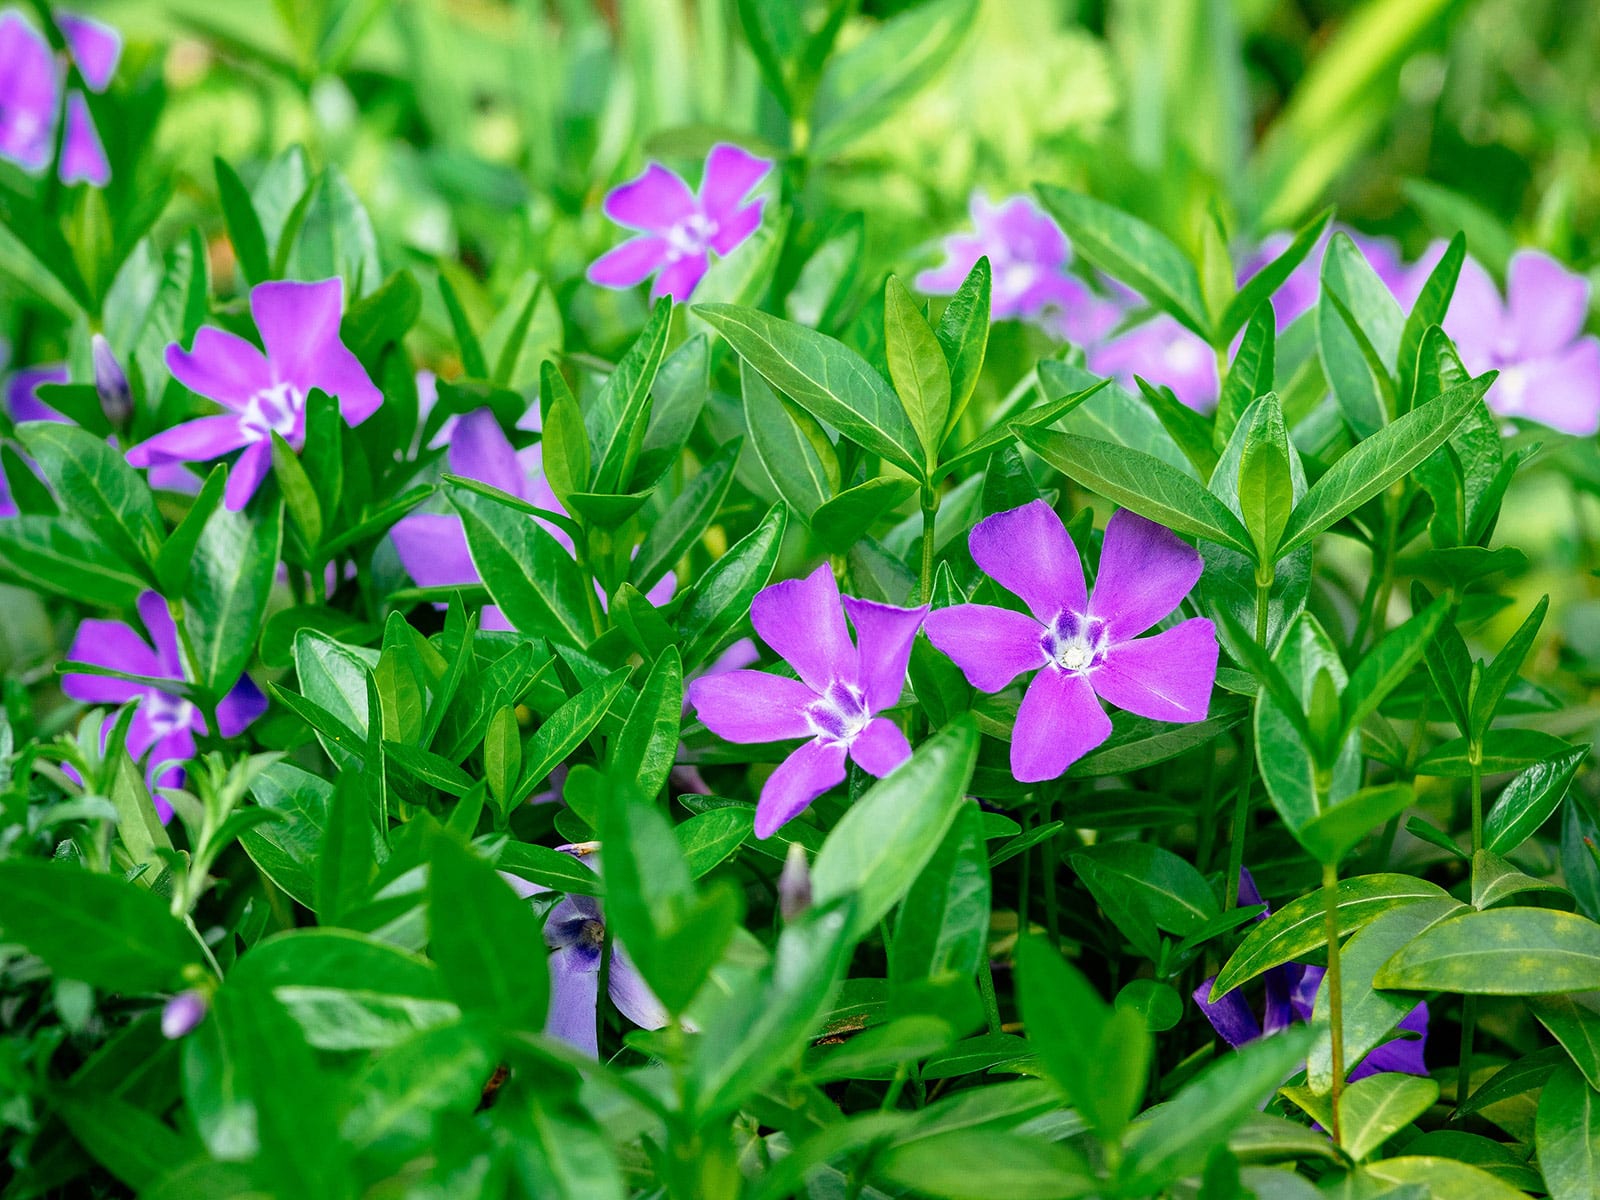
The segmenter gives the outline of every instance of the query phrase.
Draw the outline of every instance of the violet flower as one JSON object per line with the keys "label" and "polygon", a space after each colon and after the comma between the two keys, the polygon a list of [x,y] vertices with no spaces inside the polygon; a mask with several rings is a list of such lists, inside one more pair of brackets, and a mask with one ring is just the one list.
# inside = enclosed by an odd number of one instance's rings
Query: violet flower
{"label": "violet flower", "polygon": [[336,278],[312,283],[268,281],[251,289],[250,306],[266,352],[238,336],[208,325],[197,332],[190,352],[175,343],[166,348],[167,368],[185,387],[222,405],[226,413],[186,421],[128,450],[127,460],[137,468],[177,462],[207,462],[236,450],[244,450],[229,474],[224,500],[229,510],[243,510],[271,466],[271,432],[277,432],[297,452],[304,444],[307,397],[314,388],[337,398],[343,418],[352,426],[360,424],[382,404],[382,396],[357,358],[340,340],[343,282]]}
{"label": "violet flower", "polygon": [[[1206,979],[1192,996],[1218,1035],[1234,1049],[1283,1030],[1295,1022],[1309,1022],[1325,968],[1290,961],[1266,972],[1263,1012],[1259,1019],[1239,987],[1212,1001],[1208,999],[1217,976]],[[1424,1051],[1430,1016],[1425,1003],[1420,1003],[1398,1022],[1398,1029],[1419,1035],[1415,1038],[1396,1037],[1374,1048],[1346,1076],[1351,1081],[1387,1071],[1427,1076]],[[1246,907],[1264,904],[1249,870],[1240,870],[1239,905]],[[1259,921],[1270,915],[1270,909],[1254,918]]]}
{"label": "violet flower", "polygon": [[[54,421],[65,420],[61,415],[38,398],[37,389],[43,383],[66,383],[69,377],[65,365],[54,364],[23,369],[12,375],[5,388],[5,406],[12,419],[18,423],[43,420]],[[19,511],[4,472],[0,470],[0,518],[16,516]]]}
{"label": "violet flower", "polygon": [[[1334,226],[1329,229],[1272,295],[1276,328],[1281,332],[1319,301],[1322,263],[1331,234],[1337,230],[1349,236],[1383,283],[1402,303],[1410,273],[1394,240],[1369,236],[1343,226]],[[1237,283],[1241,287],[1286,250],[1294,238],[1286,231],[1267,236],[1245,260],[1238,271]]]}
{"label": "violet flower", "polygon": [[[68,673],[60,684],[65,695],[82,703],[119,705],[137,699],[141,702],[131,722],[125,747],[136,761],[149,753],[147,776],[152,787],[181,786],[184,771],[179,760],[190,760],[195,754],[194,732],[206,732],[206,724],[195,704],[156,685],[107,676]],[[123,622],[92,619],[81,621],[67,659],[151,678],[182,682],[185,677],[175,626],[164,598],[148,590],[137,599],[138,613],[154,645]],[[247,675],[243,675],[217,706],[217,720],[221,736],[235,737],[266,711],[267,700]],[[156,806],[163,822],[170,817],[171,808],[157,796]],[[116,717],[110,714],[101,732],[104,737]]]}
{"label": "violet flower", "polygon": [[[47,169],[54,153],[57,115],[66,72],[45,37],[25,20],[17,9],[0,13],[0,155],[33,173]],[[103,187],[110,179],[109,163],[83,94],[74,88],[68,93],[59,174],[64,183],[86,182]],[[92,19],[62,13],[56,21],[84,83],[97,94],[108,87],[121,53],[121,37],[115,29]]]}
{"label": "violet flower", "polygon": [[1106,529],[1094,594],[1090,597],[1076,548],[1057,514],[1042,499],[985,519],[974,528],[968,541],[974,560],[987,575],[1023,600],[1032,615],[984,604],[960,604],[929,613],[925,632],[936,647],[952,659],[976,689],[996,693],[1021,674],[1036,670],[1017,714],[1009,760],[1019,782],[1052,780],[1108,737],[1112,727],[1100,699],[1152,720],[1194,722],[1206,718],[1219,653],[1211,621],[1193,617],[1149,638],[1137,637],[1177,608],[1202,574],[1202,556],[1169,530],[1125,509],[1113,514]]}
{"label": "violet flower", "polygon": [[727,257],[760,226],[765,199],[744,200],[769,172],[773,164],[729,143],[718,143],[708,154],[698,196],[690,190],[681,177],[652,161],[638,177],[610,191],[603,204],[603,212],[619,225],[642,232],[596,260],[587,271],[590,282],[613,288],[631,288],[653,274],[652,300],[665,295],[680,303],[689,299],[709,267],[711,252]]}
{"label": "violet flower", "polygon": [[[549,958],[551,993],[545,1032],[598,1059],[598,980],[606,933],[604,912],[596,897],[568,894],[555,904],[545,920],[545,940],[551,951]],[[670,1016],[637,971],[620,942],[612,941],[607,983],[608,996],[623,1016],[643,1029],[659,1029],[666,1025]],[[550,889],[503,872],[502,876],[523,898],[548,893]],[[595,870],[593,849],[569,845],[556,848],[577,858]]]}
{"label": "violet flower", "polygon": [[1098,375],[1112,378],[1130,390],[1136,390],[1135,374],[1153,384],[1168,386],[1183,405],[1205,414],[1216,407],[1220,390],[1216,353],[1207,342],[1167,314],[1160,314],[1090,350],[1087,359],[1088,369]]}
{"label": "violet flower", "polygon": [[[825,563],[804,579],[779,582],[758,593],[751,605],[751,620],[760,638],[797,670],[798,680],[748,669],[699,677],[688,686],[688,698],[699,719],[716,735],[736,744],[808,738],[779,765],[763,785],[753,825],[758,838],[768,837],[845,778],[847,756],[873,776],[886,776],[910,756],[910,746],[900,727],[879,714],[899,702],[914,638],[927,612],[926,606],[910,610],[852,597],[841,597],[830,567]],[[856,627],[856,644],[852,644],[844,613]]]}

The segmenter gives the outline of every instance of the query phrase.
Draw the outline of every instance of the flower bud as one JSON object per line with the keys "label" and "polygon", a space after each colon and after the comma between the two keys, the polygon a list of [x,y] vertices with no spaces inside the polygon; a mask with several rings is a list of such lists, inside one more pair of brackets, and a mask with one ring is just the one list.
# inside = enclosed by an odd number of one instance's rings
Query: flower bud
{"label": "flower bud", "polygon": [[780,912],[785,922],[792,922],[808,911],[812,903],[812,891],[810,870],[805,849],[799,843],[791,842],[778,882],[778,896]]}
{"label": "flower bud", "polygon": [[161,1027],[163,1035],[171,1041],[182,1037],[194,1030],[206,1016],[209,1006],[208,996],[200,990],[191,989],[175,994],[166,1004],[161,1015]]}
{"label": "flower bud", "polygon": [[126,374],[104,336],[97,333],[92,336],[91,348],[94,382],[104,415],[114,428],[123,429],[131,415],[132,405],[130,385]]}

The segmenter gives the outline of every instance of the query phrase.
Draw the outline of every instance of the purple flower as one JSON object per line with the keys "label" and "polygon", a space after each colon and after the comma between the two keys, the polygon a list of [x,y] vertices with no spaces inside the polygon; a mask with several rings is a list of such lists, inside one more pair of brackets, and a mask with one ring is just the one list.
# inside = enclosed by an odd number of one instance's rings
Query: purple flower
{"label": "purple flower", "polygon": [[[594,1057],[598,1057],[597,1017],[599,972],[606,933],[604,913],[597,898],[568,894],[551,909],[545,921],[545,940],[551,951],[549,959],[551,994],[545,1032]],[[632,964],[620,942],[612,940],[607,995],[624,1017],[644,1029],[660,1029],[668,1023],[669,1015]],[[526,897],[550,892],[548,888],[502,873],[519,895]],[[571,845],[559,847],[595,870],[594,854]]]}
{"label": "purple flower", "polygon": [[[1265,975],[1265,995],[1262,1015],[1259,1019],[1238,987],[1212,1002],[1208,999],[1217,976],[1206,979],[1192,996],[1219,1036],[1234,1048],[1283,1030],[1296,1021],[1310,1022],[1316,995],[1326,970],[1322,967],[1292,962],[1270,969]],[[1423,1058],[1430,1014],[1425,1003],[1420,1003],[1397,1024],[1400,1030],[1420,1035],[1416,1038],[1397,1037],[1374,1048],[1347,1076],[1352,1081],[1382,1072],[1398,1072],[1422,1076],[1429,1074]],[[1248,869],[1240,872],[1239,904],[1248,907],[1264,903]],[[1265,920],[1270,911],[1263,911],[1255,920]]]}
{"label": "purple flower", "polygon": [[[66,383],[69,377],[65,365],[53,364],[23,369],[12,375],[5,388],[5,405],[12,419],[19,423],[30,421],[62,421],[66,418],[38,399],[37,390],[42,383]],[[4,472],[0,470],[0,518],[15,516],[19,512]]]}
{"label": "purple flower", "polygon": [[[0,14],[0,155],[33,173],[48,168],[53,154],[60,95],[66,73],[46,39],[13,9]],[[85,182],[102,187],[110,180],[109,163],[83,94],[75,89],[67,94],[66,121],[59,173],[65,183]],[[103,92],[113,76],[121,50],[121,37],[113,27],[82,17],[60,13],[57,22],[84,83],[95,92]]]}
{"label": "purple flower", "polygon": [[[1464,262],[1443,328],[1456,344],[1464,365],[1475,374],[1493,369],[1501,372],[1485,398],[1490,408],[1501,416],[1524,418],[1572,435],[1589,436],[1600,430],[1600,339],[1582,334],[1591,294],[1587,280],[1541,252],[1523,249],[1511,257],[1504,301],[1487,271],[1470,256]],[[1418,266],[1438,253],[1433,248]]]}
{"label": "purple flower", "polygon": [[[81,703],[119,705],[135,699],[142,701],[130,724],[126,747],[136,761],[150,751],[146,774],[152,786],[181,786],[183,770],[180,762],[157,770],[171,760],[188,760],[195,755],[194,732],[206,732],[206,725],[197,707],[180,696],[148,684],[108,676],[68,674],[62,678],[62,692]],[[92,619],[81,622],[67,658],[144,677],[182,682],[185,678],[175,626],[165,600],[153,592],[144,592],[136,605],[154,647],[129,625],[120,622]],[[267,710],[267,701],[248,676],[242,676],[216,708],[220,733],[226,737],[236,736]],[[171,814],[170,807],[158,797],[155,804],[164,822]],[[102,731],[103,737],[116,718],[108,716]]]}
{"label": "purple flower", "polygon": [[[1398,299],[1402,297],[1410,274],[1395,242],[1387,238],[1368,236],[1347,227],[1335,226],[1329,229],[1272,295],[1276,327],[1280,332],[1316,304],[1320,296],[1320,275],[1327,246],[1333,232],[1344,232],[1355,244],[1379,278]],[[1241,287],[1286,250],[1294,238],[1285,231],[1267,236],[1238,270],[1237,283]]]}
{"label": "purple flower", "polygon": [[206,993],[196,989],[189,989],[171,996],[163,1008],[160,1024],[163,1036],[172,1041],[185,1036],[199,1026],[209,1011],[209,1001]]}
{"label": "purple flower", "polygon": [[[808,738],[768,777],[759,798],[754,825],[756,836],[766,838],[845,778],[847,756],[873,776],[886,776],[910,756],[910,747],[900,727],[879,714],[899,702],[913,641],[928,608],[905,609],[851,597],[841,597],[830,567],[825,563],[804,579],[780,582],[758,593],[751,606],[751,620],[761,639],[796,669],[798,680],[748,669],[701,677],[690,684],[687,695],[699,718],[715,735],[738,744]],[[853,645],[844,618],[846,611],[856,629]]]}
{"label": "purple flower", "polygon": [[268,282],[251,289],[250,304],[266,353],[241,337],[207,325],[196,333],[191,352],[174,343],[166,351],[167,367],[183,386],[222,405],[227,413],[191,420],[161,433],[127,451],[128,463],[141,468],[176,462],[203,462],[243,449],[228,478],[224,501],[230,510],[243,510],[271,465],[271,433],[275,431],[297,452],[304,443],[307,397],[314,388],[337,398],[343,418],[352,426],[360,424],[382,404],[382,396],[357,358],[340,340],[343,280],[336,278],[314,283]]}
{"label": "purple flower", "polygon": [[1136,387],[1134,376],[1171,388],[1181,403],[1199,412],[1209,412],[1217,404],[1220,388],[1216,355],[1210,344],[1168,315],[1162,313],[1089,351],[1087,362],[1091,372],[1114,379],[1131,390]]}
{"label": "purple flower", "polygon": [[1112,728],[1100,699],[1152,720],[1195,722],[1205,718],[1217,669],[1218,647],[1210,620],[1191,618],[1149,638],[1137,637],[1177,608],[1201,575],[1202,556],[1169,530],[1123,509],[1108,521],[1093,597],[1088,592],[1077,550],[1059,517],[1043,500],[980,521],[969,536],[972,557],[987,575],[1022,599],[1032,615],[980,603],[956,605],[929,613],[925,630],[935,646],[952,659],[975,688],[996,693],[1025,672],[1037,671],[1027,688],[1016,719],[1011,750],[1012,772],[1021,783],[1054,779],[1108,736]]}
{"label": "purple flower", "polygon": [[708,269],[710,251],[726,257],[760,226],[764,202],[760,197],[746,205],[745,198],[769,172],[773,164],[729,143],[718,143],[708,155],[698,196],[690,191],[684,180],[658,163],[650,163],[638,177],[610,191],[602,208],[614,222],[642,233],[596,259],[587,272],[590,282],[613,288],[630,288],[655,273],[651,299],[666,295],[681,303],[689,298]]}

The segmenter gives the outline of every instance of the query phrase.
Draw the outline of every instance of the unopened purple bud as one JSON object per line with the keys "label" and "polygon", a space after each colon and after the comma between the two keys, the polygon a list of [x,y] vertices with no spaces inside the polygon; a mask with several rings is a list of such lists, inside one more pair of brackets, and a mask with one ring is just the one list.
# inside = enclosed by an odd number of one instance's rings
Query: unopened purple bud
{"label": "unopened purple bud", "polygon": [[780,912],[785,922],[792,922],[804,914],[812,905],[812,890],[810,870],[805,849],[798,843],[791,841],[778,883],[778,895]]}
{"label": "unopened purple bud", "polygon": [[163,1035],[170,1040],[178,1039],[193,1031],[203,1020],[208,1012],[209,1004],[207,996],[199,990],[191,989],[175,994],[166,1004],[162,1012],[161,1027]]}
{"label": "unopened purple bud", "polygon": [[126,374],[105,337],[97,333],[92,336],[91,349],[94,381],[103,413],[112,426],[119,429],[125,426],[131,414],[132,402],[130,385]]}

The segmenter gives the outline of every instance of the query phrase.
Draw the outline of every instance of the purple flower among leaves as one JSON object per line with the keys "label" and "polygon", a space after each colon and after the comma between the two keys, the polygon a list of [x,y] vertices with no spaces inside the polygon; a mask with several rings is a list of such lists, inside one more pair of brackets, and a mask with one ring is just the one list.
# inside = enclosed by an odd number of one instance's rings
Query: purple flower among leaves
{"label": "purple flower among leaves", "polygon": [[1130,390],[1136,389],[1135,375],[1151,383],[1171,388],[1180,403],[1202,413],[1215,409],[1220,390],[1216,353],[1207,342],[1170,316],[1162,313],[1090,350],[1087,361],[1090,371],[1114,379]]}
{"label": "purple flower among leaves", "polygon": [[[1403,303],[1412,273],[1405,263],[1395,242],[1387,238],[1369,236],[1341,225],[1329,229],[1272,295],[1276,327],[1280,332],[1313,307],[1319,300],[1322,262],[1332,232],[1341,231],[1350,237],[1379,278]],[[1239,270],[1237,282],[1241,287],[1286,250],[1294,238],[1288,232],[1278,232],[1263,239],[1256,251],[1247,257]]]}
{"label": "purple flower among leaves", "polygon": [[1114,514],[1107,525],[1093,596],[1088,591],[1077,549],[1057,514],[1042,499],[985,519],[974,528],[968,541],[974,560],[985,573],[1024,602],[1029,613],[983,604],[960,604],[929,613],[925,630],[934,645],[953,660],[976,689],[999,692],[1020,675],[1036,671],[1018,710],[1011,748],[1012,774],[1023,783],[1054,779],[1106,739],[1112,728],[1100,700],[1153,720],[1193,722],[1205,719],[1216,674],[1218,649],[1211,621],[1193,617],[1151,637],[1138,637],[1176,609],[1201,576],[1201,555],[1169,530],[1125,509]]}
{"label": "purple flower among leaves", "polygon": [[[135,761],[149,753],[147,776],[152,786],[180,786],[183,774],[182,762],[193,758],[196,748],[193,734],[207,730],[199,708],[179,694],[163,690],[156,684],[106,676],[67,673],[61,681],[64,694],[84,704],[120,705],[136,699],[141,703],[130,724],[126,746]],[[165,600],[154,592],[144,592],[136,604],[150,642],[127,623],[94,619],[81,621],[67,659],[150,679],[183,682],[185,677],[175,625]],[[267,700],[247,675],[241,677],[216,708],[220,735],[235,737],[266,711]],[[164,822],[171,815],[170,807],[158,797],[155,804]],[[108,715],[102,735],[115,719]]]}
{"label": "purple flower among leaves", "polygon": [[[795,668],[798,679],[748,669],[701,677],[690,684],[687,696],[699,719],[716,735],[734,743],[760,743],[807,738],[768,778],[759,797],[754,825],[757,836],[765,839],[845,778],[847,757],[873,776],[884,777],[908,758],[911,750],[903,731],[888,718],[877,715],[899,703],[914,638],[927,613],[926,607],[906,609],[852,597],[842,599],[830,567],[825,563],[804,579],[780,582],[758,593],[751,606],[751,621],[762,640]],[[845,620],[846,612],[856,630],[853,644]]]}
{"label": "purple flower among leaves", "polygon": [[270,468],[273,431],[298,451],[304,444],[307,399],[314,388],[337,398],[343,418],[352,426],[360,424],[381,406],[382,396],[355,355],[345,347],[340,337],[343,281],[335,278],[315,283],[267,282],[250,291],[251,310],[266,352],[241,337],[207,325],[196,333],[191,351],[174,344],[167,348],[166,361],[173,375],[187,388],[220,404],[227,412],[181,423],[128,450],[127,459],[135,467],[151,467],[168,463],[209,461],[238,450],[243,451],[230,472],[224,499],[228,509],[242,511]]}
{"label": "purple flower among leaves", "polygon": [[[17,9],[0,13],[0,155],[33,173],[49,167],[55,150],[56,124],[67,71],[44,36],[26,21]],[[64,182],[104,186],[110,179],[110,166],[83,93],[73,88],[66,96],[66,128],[62,141],[59,175]],[[105,90],[115,72],[122,46],[120,34],[114,28],[88,18],[61,13],[56,21],[85,85],[97,93]]]}
{"label": "purple flower among leaves", "polygon": [[711,252],[725,258],[760,227],[764,203],[762,197],[746,203],[746,197],[767,175],[773,164],[731,144],[719,143],[709,151],[698,195],[691,191],[683,179],[658,163],[650,163],[638,177],[610,191],[602,209],[616,223],[641,233],[597,259],[587,272],[590,282],[613,288],[631,288],[653,274],[652,299],[665,295],[680,303],[688,300],[709,268]]}
{"label": "purple flower among leaves", "polygon": [[[1234,1049],[1282,1030],[1297,1022],[1310,1022],[1325,968],[1290,961],[1266,972],[1264,1003],[1259,1018],[1239,987],[1226,993],[1213,1002],[1209,998],[1216,976],[1207,979],[1193,992],[1193,998],[1218,1035]],[[1420,1003],[1398,1022],[1398,1029],[1416,1037],[1398,1036],[1374,1048],[1348,1075],[1350,1082],[1385,1071],[1427,1076],[1424,1051],[1430,1016],[1426,1003]],[[1246,908],[1264,903],[1249,870],[1240,871],[1239,904]],[[1255,920],[1265,920],[1270,911],[1263,911]]]}
{"label": "purple flower among leaves", "polygon": [[[69,377],[65,366],[57,364],[23,369],[12,375],[5,388],[6,408],[13,420],[19,423],[30,421],[63,421],[64,417],[38,399],[37,390],[42,383],[65,383]],[[0,518],[15,516],[19,511],[4,471],[0,471]]]}

